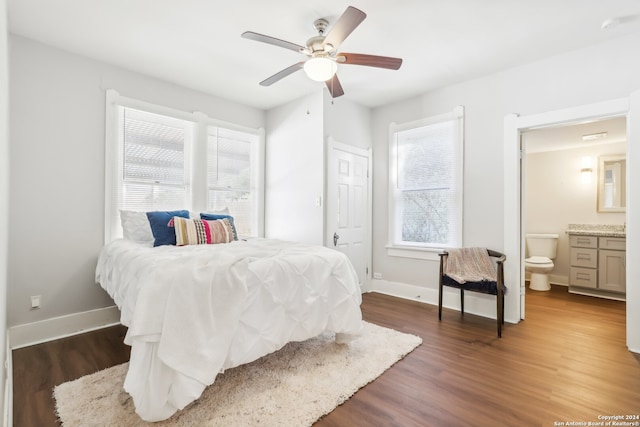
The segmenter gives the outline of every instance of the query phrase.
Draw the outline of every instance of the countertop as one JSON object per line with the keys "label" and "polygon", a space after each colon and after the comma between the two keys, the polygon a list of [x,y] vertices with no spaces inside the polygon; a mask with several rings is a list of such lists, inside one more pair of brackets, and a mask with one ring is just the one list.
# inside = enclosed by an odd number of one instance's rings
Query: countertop
{"label": "countertop", "polygon": [[626,229],[625,225],[597,224],[569,224],[566,233],[570,235],[588,235],[606,237],[619,237],[626,238]]}

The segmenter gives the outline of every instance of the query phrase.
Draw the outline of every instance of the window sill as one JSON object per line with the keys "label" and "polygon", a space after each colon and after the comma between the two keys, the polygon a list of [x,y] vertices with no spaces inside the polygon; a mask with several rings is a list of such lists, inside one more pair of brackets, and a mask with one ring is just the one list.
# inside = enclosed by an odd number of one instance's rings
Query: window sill
{"label": "window sill", "polygon": [[397,246],[387,245],[386,247],[388,256],[409,258],[425,260],[439,261],[439,254],[445,249],[439,248],[412,247],[406,246]]}

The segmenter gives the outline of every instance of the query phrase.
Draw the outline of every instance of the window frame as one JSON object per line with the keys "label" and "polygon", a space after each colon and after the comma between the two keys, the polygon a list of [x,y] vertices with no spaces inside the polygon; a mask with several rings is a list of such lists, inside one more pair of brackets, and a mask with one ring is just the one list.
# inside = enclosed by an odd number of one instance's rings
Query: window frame
{"label": "window frame", "polygon": [[[253,134],[257,139],[256,144],[252,146],[251,165],[251,180],[255,185],[251,184],[249,190],[256,193],[257,212],[253,217],[251,228],[257,231],[256,236],[260,237],[264,237],[264,206],[265,180],[264,176],[265,164],[265,133],[263,128],[255,129],[215,119],[205,117],[203,121],[204,126],[201,130],[203,140],[199,143],[203,148],[203,157],[207,156],[209,128],[213,127],[250,134]],[[207,159],[201,163],[204,169],[204,174],[202,179],[198,184],[204,186],[204,204],[197,204],[202,207],[201,211],[206,211],[209,204],[209,192],[213,188],[209,186],[208,180]]]}
{"label": "window frame", "polygon": [[104,239],[105,243],[122,236],[119,211],[119,195],[123,154],[123,146],[120,142],[119,133],[124,125],[118,112],[121,107],[134,109],[165,116],[170,118],[192,122],[192,140],[185,153],[185,168],[189,173],[190,194],[187,195],[187,205],[183,208],[195,212],[206,212],[208,195],[207,170],[207,134],[209,126],[213,126],[256,135],[257,143],[252,154],[256,154],[255,171],[252,163],[252,174],[256,179],[257,205],[252,226],[256,237],[264,237],[264,193],[265,133],[263,128],[256,129],[208,117],[205,113],[199,112],[192,113],[139,100],[122,96],[115,89],[108,89],[105,93],[106,104],[105,149],[105,216]]}
{"label": "window frame", "polygon": [[[464,110],[463,106],[457,106],[450,112],[432,116],[409,122],[398,124],[394,122],[389,125],[389,155],[388,228],[388,242],[386,246],[388,256],[438,260],[437,254],[448,248],[463,246],[463,217],[464,169]],[[400,242],[398,235],[401,231],[402,225],[398,217],[399,207],[401,201],[402,191],[398,189],[398,158],[396,133],[419,128],[448,121],[454,121],[456,137],[453,160],[456,169],[454,173],[454,184],[456,188],[454,203],[457,207],[454,235],[450,237],[450,243],[440,245],[431,243],[427,244],[416,242]]]}

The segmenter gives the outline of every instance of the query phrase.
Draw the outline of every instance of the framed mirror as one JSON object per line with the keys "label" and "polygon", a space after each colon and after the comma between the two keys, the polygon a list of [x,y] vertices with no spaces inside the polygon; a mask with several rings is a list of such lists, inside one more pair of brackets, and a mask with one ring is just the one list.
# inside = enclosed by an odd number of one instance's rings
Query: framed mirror
{"label": "framed mirror", "polygon": [[598,168],[598,212],[626,212],[626,156],[622,154],[618,155],[600,156]]}

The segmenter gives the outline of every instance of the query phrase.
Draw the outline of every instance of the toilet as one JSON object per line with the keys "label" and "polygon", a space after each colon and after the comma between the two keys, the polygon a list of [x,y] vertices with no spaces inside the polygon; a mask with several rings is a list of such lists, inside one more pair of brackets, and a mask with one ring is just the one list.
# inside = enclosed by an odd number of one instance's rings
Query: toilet
{"label": "toilet", "polygon": [[552,260],[556,257],[556,253],[558,234],[526,234],[526,244],[529,257],[525,259],[525,271],[530,272],[530,289],[540,291],[547,291],[551,288],[548,275],[554,268],[554,264]]}

